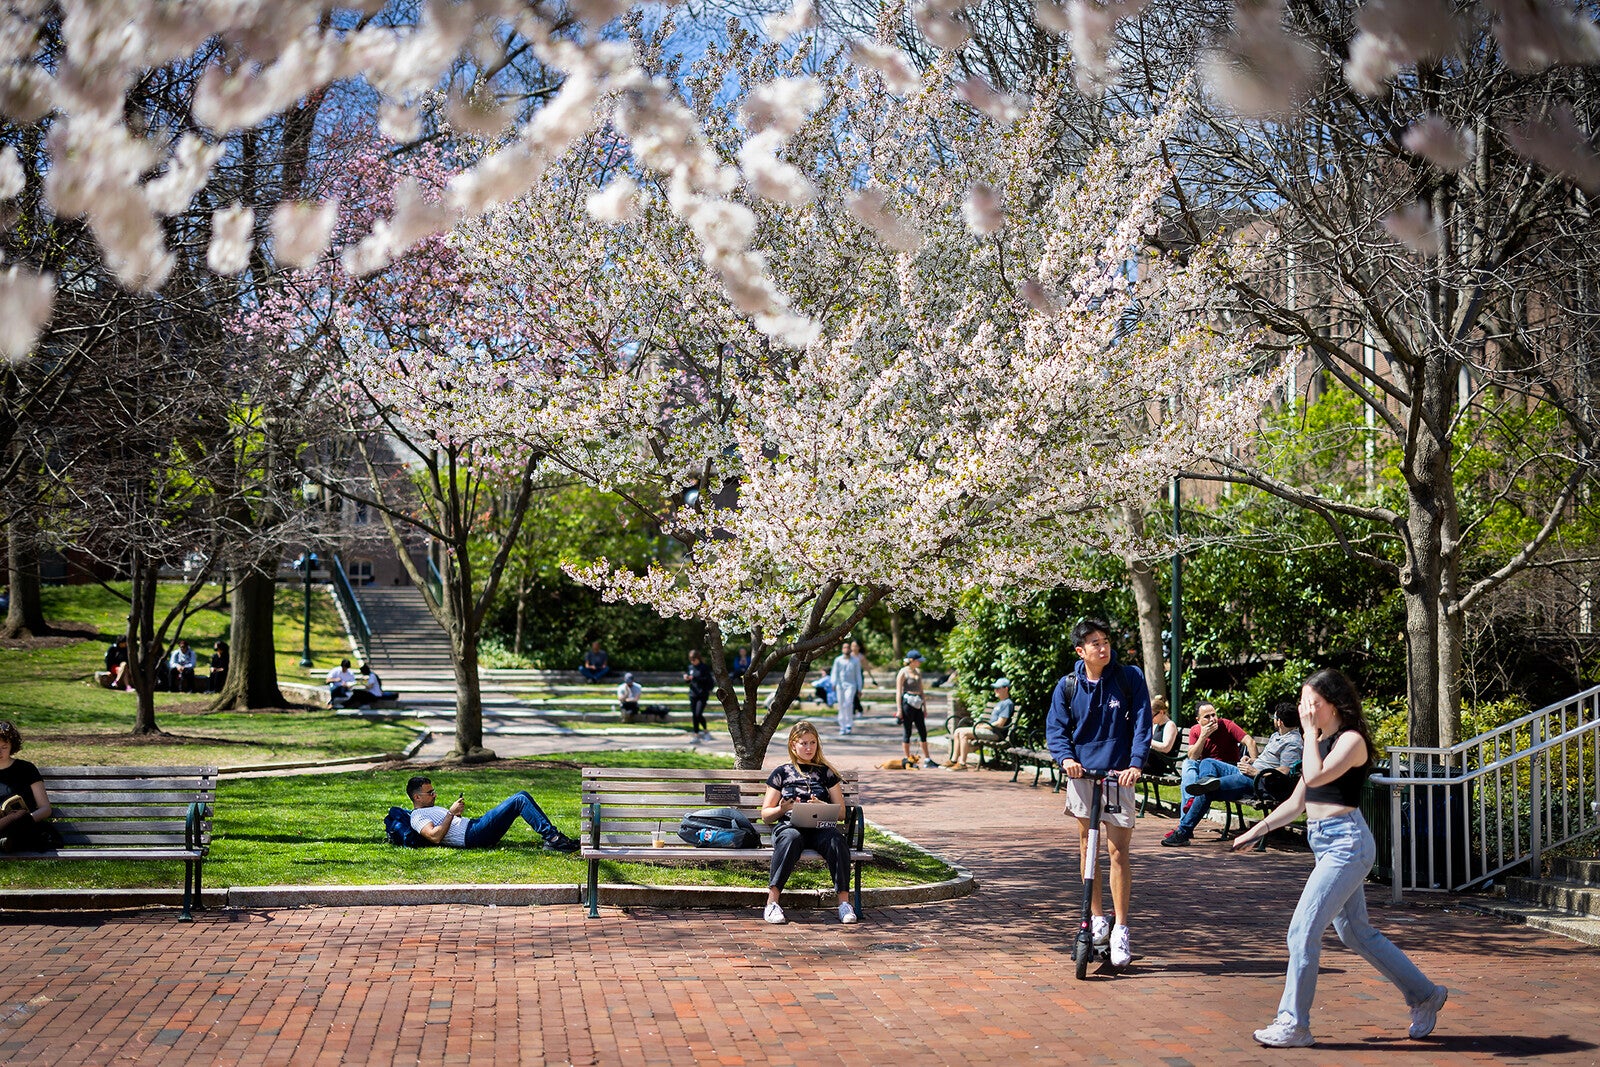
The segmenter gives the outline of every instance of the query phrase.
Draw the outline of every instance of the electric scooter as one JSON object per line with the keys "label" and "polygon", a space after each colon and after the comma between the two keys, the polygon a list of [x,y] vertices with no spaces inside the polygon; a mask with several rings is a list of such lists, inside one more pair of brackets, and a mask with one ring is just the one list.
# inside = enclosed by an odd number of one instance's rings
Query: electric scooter
{"label": "electric scooter", "polygon": [[1091,960],[1103,964],[1098,973],[1117,974],[1119,969],[1111,965],[1109,946],[1094,945],[1092,930],[1092,906],[1094,885],[1097,874],[1101,819],[1104,812],[1120,812],[1121,808],[1115,792],[1111,793],[1111,799],[1107,802],[1105,786],[1108,780],[1114,781],[1116,772],[1085,772],[1093,781],[1087,842],[1082,864],[1083,890],[1080,928],[1073,946],[1072,957],[1075,964],[1075,972],[1077,980],[1086,980]]}

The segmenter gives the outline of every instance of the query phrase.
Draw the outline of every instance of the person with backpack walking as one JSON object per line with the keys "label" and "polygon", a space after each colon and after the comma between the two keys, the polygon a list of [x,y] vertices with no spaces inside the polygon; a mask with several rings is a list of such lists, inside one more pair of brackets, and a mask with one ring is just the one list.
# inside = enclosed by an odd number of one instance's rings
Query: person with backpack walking
{"label": "person with backpack walking", "polygon": [[1086,775],[1114,772],[1115,785],[1108,783],[1101,818],[1108,846],[1115,926],[1104,915],[1102,880],[1097,877],[1093,887],[1091,932],[1095,945],[1108,945],[1111,966],[1125,967],[1131,959],[1130,913],[1132,880],[1130,850],[1137,806],[1134,789],[1142,774],[1152,734],[1152,718],[1147,683],[1139,668],[1118,662],[1111,644],[1110,625],[1103,619],[1088,616],[1073,626],[1072,641],[1080,661],[1056,685],[1046,723],[1047,748],[1065,775],[1066,811],[1079,823],[1080,861],[1087,857],[1094,780]]}
{"label": "person with backpack walking", "polygon": [[1430,1035],[1449,991],[1433,982],[1397,947],[1370,924],[1363,885],[1376,857],[1376,842],[1359,808],[1362,789],[1373,770],[1373,745],[1357,689],[1340,671],[1325,668],[1307,678],[1300,693],[1299,716],[1305,742],[1300,780],[1291,797],[1232,843],[1232,851],[1243,851],[1275,829],[1292,823],[1303,811],[1307,816],[1307,839],[1316,860],[1287,931],[1289,958],[1285,986],[1274,1023],[1252,1034],[1265,1047],[1305,1047],[1315,1043],[1308,1024],[1318,976],[1323,935],[1331,921],[1342,943],[1368,962],[1401,991],[1410,1010],[1409,1036],[1416,1040]]}
{"label": "person with backpack walking", "polygon": [[770,773],[760,815],[763,822],[775,825],[769,877],[768,898],[763,917],[767,923],[784,924],[787,920],[779,902],[782,890],[802,854],[808,847],[826,860],[837,892],[839,918],[843,924],[854,924],[859,920],[849,900],[849,845],[835,827],[798,828],[791,824],[789,813],[797,802],[826,801],[839,805],[839,820],[844,822],[846,811],[840,775],[822,753],[820,737],[814,724],[803,720],[792,728],[787,739],[790,760]]}

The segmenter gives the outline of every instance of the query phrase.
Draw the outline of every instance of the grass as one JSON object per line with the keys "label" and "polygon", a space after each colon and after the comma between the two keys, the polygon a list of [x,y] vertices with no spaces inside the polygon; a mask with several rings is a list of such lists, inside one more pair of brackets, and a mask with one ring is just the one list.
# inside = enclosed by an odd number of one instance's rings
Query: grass
{"label": "grass", "polygon": [[[579,884],[587,868],[577,857],[545,851],[529,829],[519,823],[496,849],[398,848],[386,843],[381,822],[391,805],[407,806],[403,787],[415,768],[223,780],[219,785],[213,848],[205,873],[206,886],[325,884]],[[465,791],[469,813],[478,814],[518,789],[529,789],[558,827],[575,836],[579,825],[580,769],[584,765],[722,768],[734,766],[727,758],[690,753],[653,751],[564,754],[480,767],[428,770],[443,795]],[[180,863],[62,862],[0,864],[0,889],[169,887],[182,882]],[[658,885],[766,886],[766,864],[649,865],[604,863],[602,881]],[[864,887],[917,884],[952,877],[950,867],[868,828],[868,845],[880,859],[862,870]],[[797,889],[822,889],[830,883],[824,867],[807,864],[796,871],[788,886]]]}
{"label": "grass", "polygon": [[[122,628],[127,604],[99,586],[50,587],[44,591],[46,616],[56,623],[70,622],[92,629],[92,637],[49,639],[34,646],[0,648],[0,717],[14,722],[25,738],[27,758],[44,765],[186,764],[226,766],[325,759],[398,752],[415,736],[412,730],[385,722],[335,716],[328,711],[206,712],[209,698],[203,694],[155,693],[157,721],[165,736],[137,739],[129,733],[136,713],[134,694],[107,690],[94,683],[94,672],[103,668],[104,645]],[[209,610],[197,616],[186,631],[198,648],[206,651],[223,630],[206,628],[213,623],[226,626],[227,614]],[[345,640],[335,620],[331,628],[314,612],[314,649],[330,650]],[[280,674],[287,679],[303,677],[293,665],[297,655],[279,655]],[[160,586],[158,598],[163,610],[178,598],[177,586]],[[280,612],[279,640],[285,627]]]}

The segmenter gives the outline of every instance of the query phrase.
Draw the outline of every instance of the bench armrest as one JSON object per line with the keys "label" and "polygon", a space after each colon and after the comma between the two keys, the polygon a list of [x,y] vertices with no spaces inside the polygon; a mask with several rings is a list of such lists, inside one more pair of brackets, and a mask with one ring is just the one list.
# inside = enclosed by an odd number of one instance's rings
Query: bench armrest
{"label": "bench armrest", "polygon": [[864,848],[864,813],[862,807],[858,805],[846,805],[845,838],[850,849],[859,850]]}
{"label": "bench armrest", "polygon": [[185,848],[198,850],[204,847],[202,840],[202,825],[208,813],[206,804],[197,801],[190,804],[185,819]]}

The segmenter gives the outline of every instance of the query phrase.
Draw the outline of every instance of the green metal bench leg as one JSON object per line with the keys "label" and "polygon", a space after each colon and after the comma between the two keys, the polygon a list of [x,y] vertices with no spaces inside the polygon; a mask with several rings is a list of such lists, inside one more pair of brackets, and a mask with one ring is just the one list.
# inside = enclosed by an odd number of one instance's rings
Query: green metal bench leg
{"label": "green metal bench leg", "polygon": [[589,860],[587,884],[588,917],[593,918],[599,917],[598,906],[598,860]]}
{"label": "green metal bench leg", "polygon": [[862,916],[861,864],[858,862],[852,864],[854,871],[853,878],[854,882],[853,905],[858,917]]}
{"label": "green metal bench leg", "polygon": [[178,921],[192,921],[193,917],[191,908],[192,902],[193,887],[197,880],[195,874],[194,861],[185,860],[184,865],[184,887],[182,908]]}

